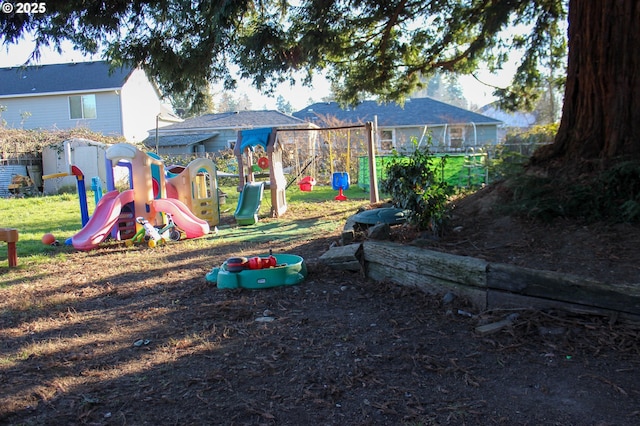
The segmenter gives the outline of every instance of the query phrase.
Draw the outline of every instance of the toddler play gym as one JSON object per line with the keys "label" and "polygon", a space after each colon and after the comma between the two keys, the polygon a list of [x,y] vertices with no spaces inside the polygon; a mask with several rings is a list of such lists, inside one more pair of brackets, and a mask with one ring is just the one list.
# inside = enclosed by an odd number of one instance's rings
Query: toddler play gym
{"label": "toddler play gym", "polygon": [[[70,243],[75,248],[81,250],[92,250],[109,238],[116,240],[131,240],[148,224],[155,228],[165,228],[170,222],[179,228],[186,238],[195,238],[208,234],[220,221],[215,166],[211,160],[199,158],[180,170],[169,172],[165,169],[163,162],[157,155],[145,153],[131,145],[122,143],[111,146],[106,150],[107,176],[107,192],[98,200],[93,215],[85,221],[81,230],[70,238]],[[116,168],[123,168],[126,172],[128,188],[123,190],[116,189],[115,172]],[[82,173],[74,167],[78,182],[81,204],[86,202]],[[151,247],[165,238],[150,231],[145,239]],[[175,239],[175,228],[171,226],[173,233],[167,234]],[[81,211],[86,211],[86,207],[81,206]]]}

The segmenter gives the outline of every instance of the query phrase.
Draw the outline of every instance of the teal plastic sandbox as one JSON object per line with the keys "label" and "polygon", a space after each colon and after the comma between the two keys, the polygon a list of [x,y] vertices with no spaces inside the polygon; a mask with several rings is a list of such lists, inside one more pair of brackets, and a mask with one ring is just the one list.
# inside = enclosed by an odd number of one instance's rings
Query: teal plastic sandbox
{"label": "teal plastic sandbox", "polygon": [[[307,272],[306,265],[303,258],[297,255],[285,254],[275,254],[276,262],[276,266],[271,268],[251,270],[252,269],[246,269],[236,272],[227,270],[227,262],[224,262],[220,267],[216,267],[206,274],[207,281],[216,283],[218,288],[225,289],[245,288],[250,289],[260,289],[286,285],[293,285],[301,283],[307,277]],[[268,255],[263,255],[259,257],[268,257]]]}

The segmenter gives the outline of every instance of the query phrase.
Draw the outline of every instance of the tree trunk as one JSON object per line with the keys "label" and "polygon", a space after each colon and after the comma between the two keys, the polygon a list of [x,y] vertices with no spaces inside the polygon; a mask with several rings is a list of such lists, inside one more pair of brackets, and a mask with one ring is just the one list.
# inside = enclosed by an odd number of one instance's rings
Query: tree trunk
{"label": "tree trunk", "polygon": [[636,0],[569,0],[568,66],[563,113],[558,133],[553,144],[537,152],[533,159],[533,164],[542,165],[553,159],[560,160],[560,164],[569,165],[581,160],[601,160],[605,165],[620,158],[640,160],[640,3]]}

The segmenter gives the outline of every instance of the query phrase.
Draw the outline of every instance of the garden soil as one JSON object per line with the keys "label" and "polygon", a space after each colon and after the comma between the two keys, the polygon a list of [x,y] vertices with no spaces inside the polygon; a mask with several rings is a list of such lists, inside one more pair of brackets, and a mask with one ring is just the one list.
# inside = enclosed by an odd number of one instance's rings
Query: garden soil
{"label": "garden soil", "polygon": [[[336,270],[317,261],[338,240],[347,216],[355,212],[351,205],[332,202],[287,212],[283,219],[263,219],[254,227],[236,228],[230,218],[224,218],[219,234],[149,249],[113,244],[88,252],[76,252],[65,247],[51,249],[69,252],[63,259],[43,266],[0,270],[0,425],[583,425],[635,425],[640,423],[640,325],[611,317],[588,316],[556,311],[515,310],[478,312],[464,300],[448,294],[432,296],[396,284],[371,282],[360,274]],[[638,283],[637,227],[578,226],[560,223],[544,225],[491,214],[480,198],[454,211],[453,228],[440,239],[426,237],[403,227],[395,228],[391,238],[410,244],[431,239],[431,248],[494,260]],[[300,254],[308,264],[308,278],[298,285],[259,290],[218,290],[204,275],[228,258],[269,252]],[[476,326],[511,318],[512,324],[492,334],[477,334]]]}

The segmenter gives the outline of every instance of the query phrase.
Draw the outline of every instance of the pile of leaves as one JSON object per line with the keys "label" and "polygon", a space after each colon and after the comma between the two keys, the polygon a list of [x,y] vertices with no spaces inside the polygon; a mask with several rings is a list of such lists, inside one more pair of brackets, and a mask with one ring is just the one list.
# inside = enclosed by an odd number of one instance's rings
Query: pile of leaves
{"label": "pile of leaves", "polygon": [[25,156],[36,156],[40,155],[45,147],[59,144],[66,140],[73,138],[81,138],[104,143],[116,143],[125,141],[122,137],[106,136],[100,133],[94,132],[85,128],[77,128],[62,130],[47,130],[35,129],[31,130],[0,127],[0,158],[5,159],[17,158]]}

